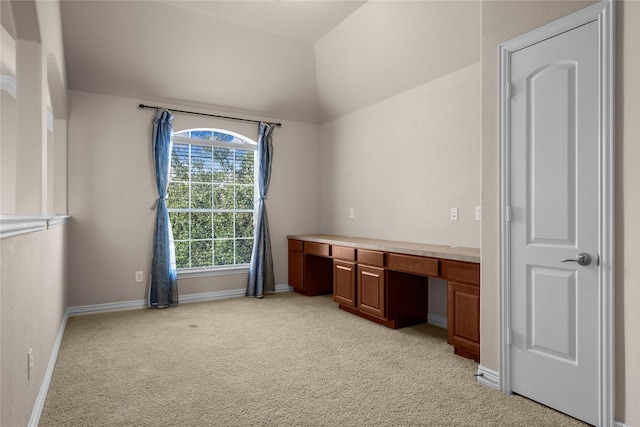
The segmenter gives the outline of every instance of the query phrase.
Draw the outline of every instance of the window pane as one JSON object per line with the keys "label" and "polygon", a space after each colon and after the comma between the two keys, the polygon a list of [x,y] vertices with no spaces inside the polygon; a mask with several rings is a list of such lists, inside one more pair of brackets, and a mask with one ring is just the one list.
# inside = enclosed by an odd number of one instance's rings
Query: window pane
{"label": "window pane", "polygon": [[[254,226],[255,179],[256,153],[254,149],[227,148],[199,145],[195,140],[193,144],[174,143],[172,147],[171,167],[168,191],[168,207],[183,212],[170,212],[169,217],[174,237],[177,267],[183,268],[245,264],[250,263],[253,248]],[[249,148],[253,145],[240,137],[211,129],[198,130],[186,130],[173,135],[202,141],[211,140],[245,145]],[[248,212],[237,212],[244,209]]]}
{"label": "window pane", "polygon": [[215,240],[214,265],[234,265],[234,247],[233,240]]}
{"label": "window pane", "polygon": [[189,144],[174,144],[172,149],[171,160],[171,168],[170,181],[189,181]]}
{"label": "window pane", "polygon": [[236,242],[236,264],[249,264],[251,261],[252,252],[253,248],[253,244],[254,240],[252,239],[237,239]]}
{"label": "window pane", "polygon": [[191,145],[191,182],[205,182],[209,183],[212,182],[213,165],[212,152],[212,147]]}
{"label": "window pane", "polygon": [[254,196],[254,186],[244,186],[236,185],[236,209],[253,209],[255,201]]}
{"label": "window pane", "polygon": [[189,208],[189,185],[186,183],[182,183],[170,182],[168,188],[168,193],[167,208]]}
{"label": "window pane", "polygon": [[210,240],[201,240],[197,241],[191,241],[191,261],[192,267],[204,267],[212,265],[212,254],[213,242]]}
{"label": "window pane", "polygon": [[196,209],[210,209],[213,207],[212,200],[212,191],[213,189],[212,184],[198,184],[192,183],[191,188],[191,208]]}
{"label": "window pane", "polygon": [[211,224],[212,213],[206,213],[191,213],[192,226],[191,229],[191,239],[212,239],[212,222]]}
{"label": "window pane", "polygon": [[214,147],[214,182],[222,183],[227,182],[233,183],[234,177],[234,149]]}
{"label": "window pane", "polygon": [[169,214],[171,223],[174,240],[189,240],[189,213],[183,212],[170,212]]}
{"label": "window pane", "polygon": [[217,209],[234,209],[234,196],[233,192],[234,186],[227,184],[215,184],[214,187],[214,207]]}
{"label": "window pane", "polygon": [[234,213],[232,212],[226,212],[222,213],[214,213],[214,235],[216,239],[234,238],[234,225],[233,227]]}
{"label": "window pane", "polygon": [[176,268],[190,268],[189,255],[189,241],[175,241]]}
{"label": "window pane", "polygon": [[192,130],[194,131],[190,131],[190,136],[191,138],[207,140],[211,140],[213,132],[209,130]]}
{"label": "window pane", "polygon": [[219,132],[214,132],[213,135],[213,139],[216,140],[220,141],[229,142],[233,141],[235,138],[234,136],[227,134]]}
{"label": "window pane", "polygon": [[254,151],[242,150],[236,149],[236,183],[247,184],[253,184],[254,180]]}
{"label": "window pane", "polygon": [[253,231],[254,227],[253,220],[253,212],[242,212],[240,213],[236,213],[236,222],[235,237],[253,237],[254,233]]}

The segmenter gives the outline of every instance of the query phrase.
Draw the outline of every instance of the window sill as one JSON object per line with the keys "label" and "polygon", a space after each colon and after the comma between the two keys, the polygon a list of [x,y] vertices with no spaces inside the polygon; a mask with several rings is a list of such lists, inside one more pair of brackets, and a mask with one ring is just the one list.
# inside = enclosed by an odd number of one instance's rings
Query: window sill
{"label": "window sill", "polygon": [[192,268],[186,269],[178,269],[177,273],[178,279],[185,279],[206,277],[230,275],[249,274],[249,265],[244,265],[242,266],[220,267]]}

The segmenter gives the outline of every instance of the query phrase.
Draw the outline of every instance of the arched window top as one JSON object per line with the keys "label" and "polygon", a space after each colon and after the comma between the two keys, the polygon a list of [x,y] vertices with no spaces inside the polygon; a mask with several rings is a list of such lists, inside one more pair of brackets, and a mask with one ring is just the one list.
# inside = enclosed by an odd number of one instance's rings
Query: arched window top
{"label": "arched window top", "polygon": [[173,133],[174,142],[181,143],[223,147],[250,150],[257,150],[257,143],[251,139],[247,137],[231,131],[211,128],[194,128]]}

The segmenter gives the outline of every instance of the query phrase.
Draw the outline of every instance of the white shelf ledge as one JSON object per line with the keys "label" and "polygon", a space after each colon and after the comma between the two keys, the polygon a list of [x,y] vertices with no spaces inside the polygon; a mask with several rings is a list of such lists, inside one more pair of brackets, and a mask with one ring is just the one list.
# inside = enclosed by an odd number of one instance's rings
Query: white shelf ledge
{"label": "white shelf ledge", "polygon": [[11,237],[23,234],[31,233],[64,225],[69,221],[71,217],[67,215],[0,215],[0,239]]}

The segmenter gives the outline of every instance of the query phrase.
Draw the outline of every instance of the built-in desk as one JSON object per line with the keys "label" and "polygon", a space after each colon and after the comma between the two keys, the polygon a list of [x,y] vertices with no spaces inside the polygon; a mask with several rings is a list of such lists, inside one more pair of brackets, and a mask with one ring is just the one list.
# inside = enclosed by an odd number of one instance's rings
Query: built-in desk
{"label": "built-in desk", "polygon": [[448,283],[447,319],[448,341],[453,346],[456,354],[479,361],[480,265],[480,249],[328,235],[288,235],[289,261],[289,284],[295,291],[308,296],[331,294],[341,309],[392,328],[399,328],[428,321],[428,277],[446,279]]}

